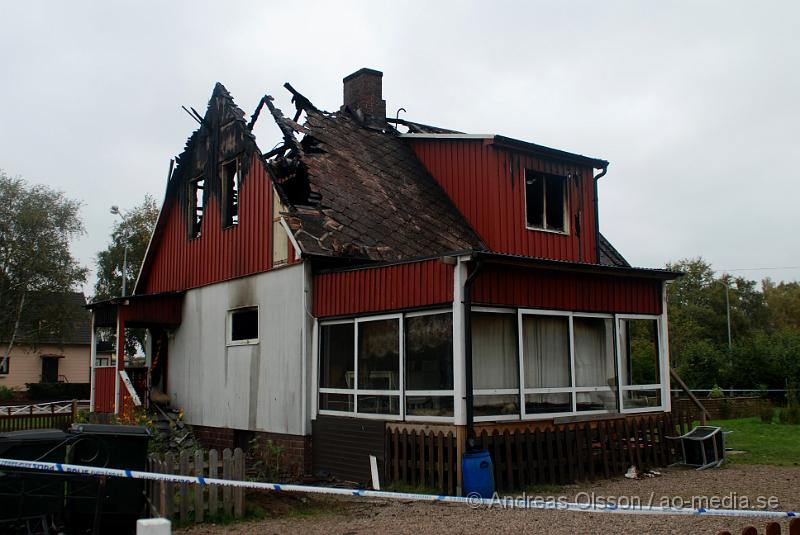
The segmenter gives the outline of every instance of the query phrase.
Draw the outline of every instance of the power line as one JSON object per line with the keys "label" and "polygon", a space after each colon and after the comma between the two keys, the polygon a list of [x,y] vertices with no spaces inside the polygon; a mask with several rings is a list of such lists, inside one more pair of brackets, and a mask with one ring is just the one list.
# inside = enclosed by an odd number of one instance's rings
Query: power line
{"label": "power line", "polygon": [[776,267],[758,267],[736,268],[719,268],[715,271],[724,271],[722,272],[731,271],[748,271],[771,270],[798,269],[800,269],[800,266],[778,266]]}

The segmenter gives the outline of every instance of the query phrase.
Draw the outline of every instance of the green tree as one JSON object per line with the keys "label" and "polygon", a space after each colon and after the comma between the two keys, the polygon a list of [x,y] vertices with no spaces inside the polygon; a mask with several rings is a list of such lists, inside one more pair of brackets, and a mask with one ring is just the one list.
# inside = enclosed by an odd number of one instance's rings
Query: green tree
{"label": "green tree", "polygon": [[155,227],[159,212],[158,206],[152,196],[147,195],[141,204],[135,206],[127,211],[122,211],[124,217],[115,222],[110,238],[110,242],[106,249],[98,253],[96,262],[97,268],[97,279],[95,287],[95,301],[121,296],[123,263],[125,249],[127,245],[127,272],[125,273],[127,293],[132,293],[135,281],[141,267],[151,235]]}
{"label": "green tree", "polygon": [[[6,348],[0,360],[0,366],[4,366],[20,334],[20,320],[38,300],[31,298],[35,295],[68,291],[85,281],[87,270],[79,265],[70,252],[70,242],[85,231],[79,214],[80,202],[66,198],[65,194],[43,185],[30,185],[20,178],[11,178],[0,170],[0,339],[6,343]],[[49,313],[46,309],[37,311],[37,316],[49,324],[48,330],[57,329],[65,322],[75,320],[61,316],[54,307]],[[30,333],[26,333],[26,341],[30,341]]]}
{"label": "green tree", "polygon": [[[97,268],[97,280],[95,286],[95,301],[122,296],[122,277],[126,245],[127,249],[126,293],[132,293],[134,285],[146,253],[147,247],[158,217],[159,209],[153,197],[146,195],[142,203],[126,211],[122,211],[122,217],[115,222],[110,238],[110,242],[106,249],[98,253],[96,262]],[[126,329],[125,352],[128,357],[133,357],[144,348],[145,333],[144,329]]]}

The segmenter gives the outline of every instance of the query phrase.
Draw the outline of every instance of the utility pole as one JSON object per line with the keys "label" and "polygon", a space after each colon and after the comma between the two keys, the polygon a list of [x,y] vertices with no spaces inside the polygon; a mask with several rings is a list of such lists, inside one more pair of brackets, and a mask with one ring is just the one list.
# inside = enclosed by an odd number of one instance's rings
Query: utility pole
{"label": "utility pole", "polygon": [[[127,262],[128,245],[127,238],[127,232],[124,226],[123,228],[122,239],[124,248],[122,272],[121,289],[121,297],[126,296]],[[110,213],[121,217],[123,221],[123,226],[127,221],[125,215],[120,210],[118,206],[114,205],[110,208]]]}

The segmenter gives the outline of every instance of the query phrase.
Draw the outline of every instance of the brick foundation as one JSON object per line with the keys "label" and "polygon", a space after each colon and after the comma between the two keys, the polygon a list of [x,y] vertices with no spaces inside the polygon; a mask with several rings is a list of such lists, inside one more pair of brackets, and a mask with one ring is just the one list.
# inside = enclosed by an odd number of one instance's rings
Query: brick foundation
{"label": "brick foundation", "polygon": [[[304,436],[275,433],[193,425],[192,429],[195,437],[204,447],[216,449],[220,451],[229,448],[239,447],[248,452],[251,439],[256,438],[259,451],[269,454],[274,453],[276,446],[280,451],[280,461],[281,471],[291,476],[296,477],[311,473],[311,436]],[[268,440],[273,444],[271,449],[267,444]]]}
{"label": "brick foundation", "polygon": [[[765,398],[747,396],[749,397],[698,398],[709,414],[712,419],[718,419],[737,418],[758,416],[761,409],[770,405],[770,401]],[[689,398],[681,398],[672,400],[673,411],[690,414],[694,419],[700,419],[700,411]]]}

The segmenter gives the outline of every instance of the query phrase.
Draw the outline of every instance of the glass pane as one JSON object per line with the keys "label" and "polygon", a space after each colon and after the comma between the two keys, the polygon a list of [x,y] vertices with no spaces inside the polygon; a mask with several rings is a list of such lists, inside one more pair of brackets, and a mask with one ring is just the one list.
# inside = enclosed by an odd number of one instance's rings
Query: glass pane
{"label": "glass pane", "polygon": [[630,409],[650,407],[657,407],[661,405],[661,389],[651,389],[647,390],[627,391],[623,393],[623,405],[624,409]]}
{"label": "glass pane", "polygon": [[582,392],[576,393],[577,411],[594,411],[599,410],[612,411],[616,411],[617,407],[617,394],[615,389],[611,391]]}
{"label": "glass pane", "polygon": [[472,316],[473,372],[474,389],[495,389],[518,388],[519,381],[518,362],[518,349],[516,329],[516,316],[511,314],[486,313],[474,312]]}
{"label": "glass pane", "polygon": [[346,324],[324,325],[320,328],[320,388],[346,388],[351,389],[355,388],[354,379],[354,326],[351,322]]}
{"label": "glass pane", "polygon": [[354,412],[354,396],[350,394],[340,394],[320,393],[319,404],[319,410],[325,410],[349,412]]}
{"label": "glass pane", "polygon": [[520,415],[519,400],[519,396],[515,394],[509,395],[475,395],[473,402],[473,414],[475,417],[484,416],[499,416]]}
{"label": "glass pane", "polygon": [[570,365],[569,332],[569,321],[567,317],[551,316],[525,315],[522,320],[525,381],[525,388],[542,388],[567,387],[571,386]]}
{"label": "glass pane", "polygon": [[[383,320],[360,322],[358,326],[358,388],[368,390],[399,390],[399,319],[393,319]],[[358,411],[363,412],[360,406]]]}
{"label": "glass pane", "polygon": [[565,227],[564,207],[565,203],[565,191],[566,179],[563,177],[551,176],[547,176],[545,188],[546,194],[546,218],[547,228],[553,230],[563,231]]}
{"label": "glass pane", "polygon": [[527,171],[526,174],[526,209],[527,225],[530,227],[535,227],[539,228],[543,227],[544,222],[543,218],[544,214],[544,176]]}
{"label": "glass pane", "polygon": [[405,343],[406,389],[413,390],[453,390],[453,367],[452,313],[439,314],[411,317],[405,319]]}
{"label": "glass pane", "polygon": [[417,396],[410,392],[406,392],[406,414],[414,416],[453,416],[454,413],[453,396]]}
{"label": "glass pane", "polygon": [[399,396],[389,396],[367,395],[358,395],[358,413],[396,415],[400,415],[400,405]]}
{"label": "glass pane", "polygon": [[643,385],[660,383],[659,372],[659,356],[657,330],[657,321],[653,319],[623,319],[620,323],[620,338],[622,358],[620,374],[625,385]]}
{"label": "glass pane", "polygon": [[574,317],[573,321],[576,387],[610,387],[616,390],[613,332],[613,321],[609,318],[596,318]]}
{"label": "glass pane", "polygon": [[525,394],[525,406],[526,414],[557,413],[572,412],[572,395],[569,393],[548,393],[544,394]]}

